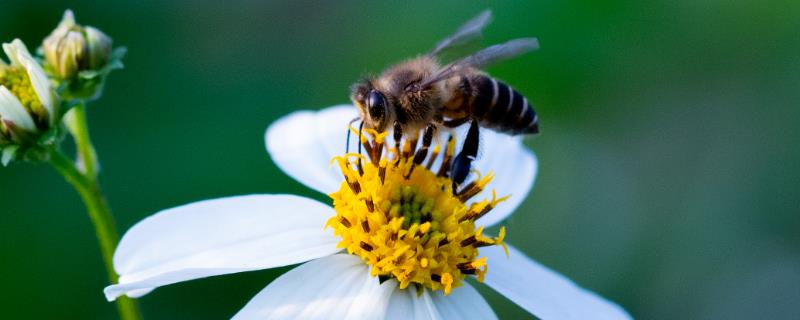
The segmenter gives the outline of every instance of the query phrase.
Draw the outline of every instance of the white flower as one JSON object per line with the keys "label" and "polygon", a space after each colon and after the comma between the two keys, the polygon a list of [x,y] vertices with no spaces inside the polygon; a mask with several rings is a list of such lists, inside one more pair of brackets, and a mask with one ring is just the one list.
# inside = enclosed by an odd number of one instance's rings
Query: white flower
{"label": "white flower", "polygon": [[3,43],[3,48],[10,61],[9,65],[0,59],[0,119],[7,130],[12,131],[20,129],[29,132],[38,132],[37,124],[47,126],[52,125],[55,120],[56,109],[55,94],[43,69],[31,55],[21,40],[16,39],[9,43]]}
{"label": "white flower", "polygon": [[[474,224],[493,225],[509,216],[531,189],[537,170],[536,157],[521,144],[521,139],[483,131],[483,156],[475,164],[480,173],[494,169],[493,188],[500,194],[514,194],[508,201],[482,201],[468,207],[454,199],[454,195],[444,188],[434,207],[440,208],[439,202],[451,201],[459,210],[458,231],[473,236],[461,241],[467,263],[459,263],[455,269],[448,261],[430,261],[418,258],[428,253],[415,252],[413,263],[402,264],[403,254],[378,246],[388,240],[379,232],[391,224],[378,216],[356,222],[368,208],[387,211],[388,206],[400,205],[387,197],[366,205],[379,195],[370,189],[368,176],[385,178],[386,185],[399,181],[391,172],[413,167],[404,162],[396,167],[384,157],[378,165],[363,163],[364,174],[356,178],[350,162],[339,157],[340,169],[329,167],[329,160],[343,153],[345,125],[357,114],[353,106],[337,106],[317,112],[295,112],[270,126],[266,136],[267,150],[280,168],[302,183],[335,199],[335,208],[306,198],[288,195],[249,195],[203,201],[159,212],[132,227],[123,238],[114,257],[115,268],[120,274],[119,283],[104,289],[109,301],[121,295],[139,297],[160,286],[204,277],[304,263],[275,280],[251,300],[234,318],[238,319],[285,318],[318,319],[424,319],[497,318],[489,305],[469,283],[459,280],[470,273],[531,313],[544,319],[630,319],[624,310],[530,259],[510,245],[506,256],[501,237],[491,238],[481,235],[482,227],[473,233],[473,219],[462,215],[476,214]],[[430,220],[441,222],[443,233],[448,222],[435,217],[449,214],[440,212],[402,228],[399,241],[417,241],[416,235],[425,234],[423,246],[436,236]],[[371,254],[384,249],[400,257],[375,261]],[[422,164],[408,181],[433,175]],[[395,195],[407,202],[427,203],[425,197]],[[429,184],[417,186],[421,195],[431,184],[436,194],[438,178],[430,178]],[[435,246],[460,250],[444,239]],[[490,191],[483,190],[475,197],[494,198]],[[434,267],[451,273],[433,274]],[[326,225],[332,227],[339,237],[324,229]],[[440,159],[431,164],[435,167],[445,161]],[[453,153],[435,148],[432,152]],[[447,236],[446,240],[465,239]],[[355,152],[355,140],[349,149]]]}

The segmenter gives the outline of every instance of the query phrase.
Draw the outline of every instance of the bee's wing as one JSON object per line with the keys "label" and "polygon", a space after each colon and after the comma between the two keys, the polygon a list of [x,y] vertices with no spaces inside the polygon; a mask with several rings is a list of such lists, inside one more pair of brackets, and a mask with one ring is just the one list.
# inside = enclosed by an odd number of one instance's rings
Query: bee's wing
{"label": "bee's wing", "polygon": [[492,15],[491,10],[487,9],[461,26],[458,30],[448,37],[438,42],[430,54],[432,56],[436,56],[444,50],[450,48],[466,44],[475,39],[480,37],[482,29],[491,21]]}
{"label": "bee's wing", "polygon": [[449,78],[461,72],[470,68],[475,68],[480,69],[494,63],[511,58],[524,53],[535,50],[539,48],[539,44],[537,38],[519,38],[504,43],[491,46],[477,52],[471,55],[458,60],[446,66],[421,82],[418,88],[426,88],[435,83]]}

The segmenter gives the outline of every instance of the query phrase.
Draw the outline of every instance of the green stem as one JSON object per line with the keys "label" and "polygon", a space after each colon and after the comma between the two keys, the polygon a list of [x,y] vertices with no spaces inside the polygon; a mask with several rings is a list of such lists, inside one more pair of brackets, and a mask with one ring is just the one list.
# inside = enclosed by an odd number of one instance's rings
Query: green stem
{"label": "green stem", "polygon": [[98,176],[97,159],[95,151],[89,135],[86,113],[85,103],[81,103],[73,107],[74,121],[70,130],[75,140],[78,151],[79,162],[83,165],[83,171],[86,175],[94,179]]}
{"label": "green stem", "polygon": [[[76,119],[75,124],[71,130],[74,137],[83,166],[83,172],[79,170],[71,159],[59,151],[53,151],[50,158],[50,162],[54,167],[75,189],[79,194],[85,205],[90,219],[94,225],[103,260],[110,283],[118,283],[118,276],[113,267],[113,255],[119,239],[110,209],[104,197],[97,179],[97,160],[90,139],[83,105],[78,105],[76,109]],[[116,300],[116,305],[122,320],[137,320],[141,318],[138,306],[134,300],[127,297],[121,297]]]}

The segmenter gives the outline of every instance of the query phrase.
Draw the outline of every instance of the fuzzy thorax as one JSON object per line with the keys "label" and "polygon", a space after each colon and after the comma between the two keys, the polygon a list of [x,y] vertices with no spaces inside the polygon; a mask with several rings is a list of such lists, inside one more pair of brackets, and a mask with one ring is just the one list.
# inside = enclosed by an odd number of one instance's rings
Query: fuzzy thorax
{"label": "fuzzy thorax", "polygon": [[501,228],[497,238],[483,235],[484,227],[475,225],[477,220],[508,197],[497,199],[495,194],[489,199],[467,203],[469,199],[485,188],[494,175],[480,176],[457,192],[453,191],[448,172],[456,141],[451,138],[446,145],[438,170],[431,170],[443,146],[437,144],[425,162],[414,163],[414,155],[418,152],[415,140],[404,142],[401,148],[387,146],[384,142],[386,134],[368,130],[361,141],[369,157],[353,154],[334,158],[345,178],[339,190],[330,195],[337,215],[328,220],[327,224],[341,240],[338,246],[359,257],[371,267],[371,274],[382,279],[395,278],[403,289],[414,283],[417,289],[443,290],[447,294],[460,285],[467,275],[473,275],[481,282],[487,271],[487,260],[478,256],[478,247],[504,244],[505,229]]}

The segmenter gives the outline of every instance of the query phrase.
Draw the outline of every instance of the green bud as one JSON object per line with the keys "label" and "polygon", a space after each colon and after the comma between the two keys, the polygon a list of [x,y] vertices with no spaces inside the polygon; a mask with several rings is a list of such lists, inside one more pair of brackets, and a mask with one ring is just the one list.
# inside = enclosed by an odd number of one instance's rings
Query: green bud
{"label": "green bud", "polygon": [[111,56],[112,39],[99,30],[90,26],[82,26],[76,23],[72,12],[68,9],[64,14],[62,20],[59,24],[43,42],[42,49],[49,70],[54,74],[63,79],[71,79],[77,76],[79,72],[87,70],[98,71],[102,69],[109,63]]}

